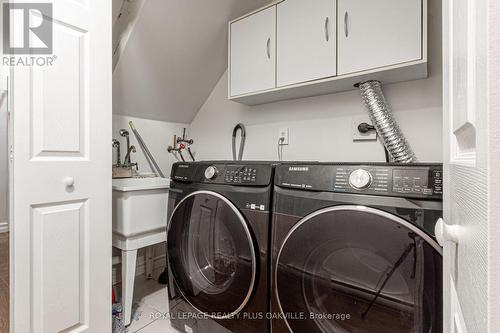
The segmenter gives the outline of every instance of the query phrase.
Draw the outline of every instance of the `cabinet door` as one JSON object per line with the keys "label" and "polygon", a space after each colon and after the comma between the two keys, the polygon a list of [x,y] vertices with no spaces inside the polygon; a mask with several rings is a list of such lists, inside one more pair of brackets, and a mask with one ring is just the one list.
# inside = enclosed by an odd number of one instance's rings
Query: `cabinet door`
{"label": "cabinet door", "polygon": [[275,88],[275,69],[276,5],[266,9],[231,24],[230,29],[230,95],[234,96]]}
{"label": "cabinet door", "polygon": [[422,59],[422,0],[339,0],[338,20],[339,24],[338,57],[338,75],[357,72]]}
{"label": "cabinet door", "polygon": [[277,86],[283,86],[332,76],[336,76],[336,0],[287,0],[277,5]]}

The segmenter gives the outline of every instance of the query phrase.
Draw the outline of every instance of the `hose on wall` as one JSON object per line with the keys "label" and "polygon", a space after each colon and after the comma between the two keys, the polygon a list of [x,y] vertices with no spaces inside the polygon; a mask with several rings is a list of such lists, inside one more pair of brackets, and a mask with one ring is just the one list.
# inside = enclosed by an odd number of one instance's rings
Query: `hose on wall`
{"label": "hose on wall", "polygon": [[[232,138],[232,150],[233,160],[236,161],[240,161],[243,159],[243,155],[245,146],[246,138],[246,130],[244,125],[240,123],[235,126],[235,127],[233,131]],[[236,144],[236,140],[237,132],[240,131],[241,133],[241,138],[239,150],[238,154],[237,155]]]}
{"label": "hose on wall", "polygon": [[417,162],[417,158],[394,118],[390,107],[387,102],[382,89],[380,81],[368,81],[359,84],[362,99],[368,111],[371,120],[377,132],[382,139],[384,145],[389,153],[392,161],[398,163],[412,163]]}

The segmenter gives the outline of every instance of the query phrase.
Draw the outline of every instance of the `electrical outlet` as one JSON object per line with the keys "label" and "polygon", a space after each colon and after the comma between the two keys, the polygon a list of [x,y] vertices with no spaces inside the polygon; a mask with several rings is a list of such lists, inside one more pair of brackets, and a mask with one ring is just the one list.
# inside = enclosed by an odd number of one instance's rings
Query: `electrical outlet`
{"label": "electrical outlet", "polygon": [[280,142],[281,144],[282,145],[288,145],[289,143],[289,129],[287,128],[280,128],[279,131],[278,136],[278,140],[282,139],[281,140]]}
{"label": "electrical outlet", "polygon": [[368,115],[359,115],[361,116],[356,116],[352,117],[352,133],[353,141],[376,141],[377,139],[377,132],[374,130],[370,131],[367,133],[363,133],[359,132],[358,127],[361,123],[366,123],[372,125],[372,123]]}

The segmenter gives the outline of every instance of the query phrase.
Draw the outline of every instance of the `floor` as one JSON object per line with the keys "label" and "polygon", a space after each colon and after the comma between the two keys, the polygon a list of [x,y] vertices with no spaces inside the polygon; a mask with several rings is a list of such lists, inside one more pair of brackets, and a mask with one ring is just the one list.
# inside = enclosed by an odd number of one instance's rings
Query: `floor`
{"label": "floor", "polygon": [[144,333],[180,333],[170,326],[170,321],[164,317],[168,312],[168,298],[166,286],[160,284],[154,280],[148,280],[144,277],[137,277],[136,279],[134,291],[134,311],[132,317],[132,323],[128,326],[127,331],[129,333],[137,332]]}
{"label": "floor", "polygon": [[[149,280],[144,277],[137,277],[134,292],[134,310],[132,322],[127,329],[128,333],[138,332],[143,333],[180,333],[170,326],[170,321],[164,317],[168,312],[168,298],[166,286],[160,284],[154,280]],[[7,333],[9,330],[9,233],[0,233],[0,333]]]}
{"label": "floor", "polygon": [[9,330],[9,233],[0,233],[0,333],[7,333]]}

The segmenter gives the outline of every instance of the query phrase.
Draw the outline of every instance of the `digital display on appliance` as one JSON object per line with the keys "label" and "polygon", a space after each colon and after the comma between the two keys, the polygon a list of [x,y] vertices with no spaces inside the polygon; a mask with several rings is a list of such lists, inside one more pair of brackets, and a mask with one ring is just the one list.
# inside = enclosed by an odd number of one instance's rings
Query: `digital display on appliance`
{"label": "digital display on appliance", "polygon": [[393,169],[393,179],[394,187],[401,188],[427,188],[428,184],[428,170],[416,169]]}
{"label": "digital display on appliance", "polygon": [[177,179],[188,179],[189,175],[190,177],[192,173],[192,168],[188,165],[178,165],[176,169],[175,170],[174,177]]}

